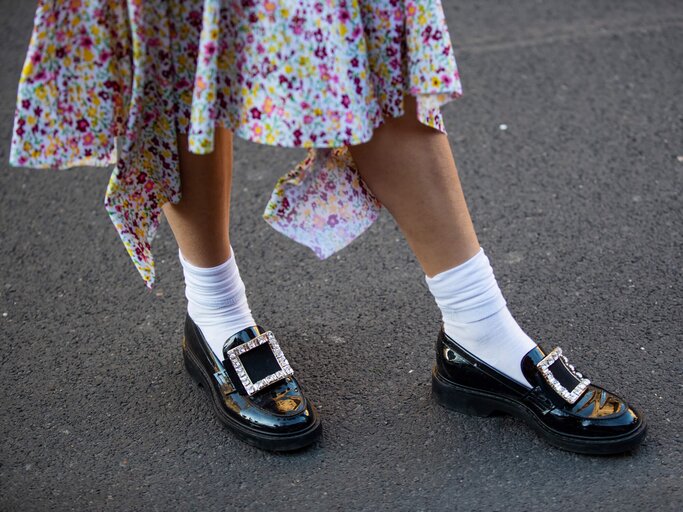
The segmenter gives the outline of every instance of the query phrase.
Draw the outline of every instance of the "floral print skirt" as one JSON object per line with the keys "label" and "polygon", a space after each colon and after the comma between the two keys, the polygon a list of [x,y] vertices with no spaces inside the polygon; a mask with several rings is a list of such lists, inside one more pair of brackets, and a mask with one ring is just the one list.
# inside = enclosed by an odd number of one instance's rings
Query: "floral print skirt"
{"label": "floral print skirt", "polygon": [[416,96],[418,121],[445,133],[440,106],[461,95],[461,86],[441,2],[435,0],[39,0],[31,41],[19,85],[10,161],[15,166],[62,169],[77,166],[114,166],[104,204],[132,259],[147,285],[151,287],[155,278],[151,244],[159,224],[162,204],[181,200],[177,133],[187,133],[191,151],[200,154],[212,152],[215,126],[225,126],[244,139],[269,145],[309,148],[305,159],[278,180],[263,217],[278,231],[311,248],[319,258],[326,258],[352,241],[377,218],[381,205],[361,180],[347,146],[368,141],[386,118],[404,115],[403,94]]}

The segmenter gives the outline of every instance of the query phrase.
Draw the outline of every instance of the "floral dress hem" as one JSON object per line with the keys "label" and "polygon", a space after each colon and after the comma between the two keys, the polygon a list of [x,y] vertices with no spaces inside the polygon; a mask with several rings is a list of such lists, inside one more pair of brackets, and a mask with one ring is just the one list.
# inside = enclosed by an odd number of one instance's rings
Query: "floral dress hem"
{"label": "floral dress hem", "polygon": [[416,96],[418,121],[445,133],[440,106],[462,95],[461,85],[440,0],[355,0],[333,3],[304,0],[257,3],[238,0],[154,0],[130,3],[120,0],[58,2],[39,0],[32,37],[19,85],[9,163],[16,166],[61,169],[84,166],[115,166],[105,194],[105,207],[135,265],[149,288],[155,283],[155,267],[151,247],[165,202],[178,203],[181,197],[177,133],[188,133],[191,151],[200,155],[212,151],[215,126],[224,126],[243,139],[272,146],[308,148],[307,157],[278,180],[262,216],[275,230],[312,249],[319,258],[328,258],[363,233],[378,216],[382,206],[362,181],[347,146],[367,142],[388,117],[404,116],[403,94]]}

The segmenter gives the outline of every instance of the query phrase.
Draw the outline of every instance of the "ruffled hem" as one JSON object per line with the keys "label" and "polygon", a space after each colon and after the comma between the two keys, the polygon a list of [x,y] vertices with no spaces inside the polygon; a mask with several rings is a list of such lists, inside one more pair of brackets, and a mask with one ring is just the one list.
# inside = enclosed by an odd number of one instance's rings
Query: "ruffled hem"
{"label": "ruffled hem", "polygon": [[20,83],[10,159],[12,165],[40,168],[116,165],[107,188],[105,207],[137,269],[150,288],[156,280],[151,245],[159,224],[162,204],[181,200],[176,133],[188,133],[193,153],[211,152],[215,126],[229,127],[239,138],[272,146],[309,148],[307,157],[278,181],[263,216],[274,229],[311,248],[320,259],[340,250],[367,229],[378,216],[381,206],[363,182],[347,147],[365,142],[388,117],[403,116],[403,94],[416,96],[419,121],[445,133],[440,107],[462,93],[441,4],[438,0],[396,2],[392,0],[354,3],[348,9],[315,3],[314,16],[304,16],[308,11],[268,10],[228,0],[153,1],[127,6],[126,2],[94,1],[77,10],[45,0],[39,2],[34,31]]}

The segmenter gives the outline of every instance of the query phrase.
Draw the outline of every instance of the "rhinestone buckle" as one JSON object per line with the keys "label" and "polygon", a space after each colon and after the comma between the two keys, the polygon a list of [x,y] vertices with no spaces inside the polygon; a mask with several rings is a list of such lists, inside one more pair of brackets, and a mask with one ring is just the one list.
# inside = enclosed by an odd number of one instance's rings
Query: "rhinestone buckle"
{"label": "rhinestone buckle", "polygon": [[[563,355],[560,347],[557,347],[552,351],[542,360],[537,365],[537,367],[545,379],[552,388],[556,392],[566,401],[571,404],[575,403],[590,383],[589,379],[583,377],[581,373],[575,371],[574,367],[568,363],[568,359]],[[562,385],[555,377],[549,367],[556,362],[560,357],[565,365],[574,376],[580,381],[573,390],[569,390]]]}
{"label": "rhinestone buckle", "polygon": [[[246,342],[231,349],[226,353],[246,391],[250,397],[260,390],[273,383],[286,378],[294,373],[292,368],[283,353],[274,335],[270,330]],[[278,363],[280,370],[254,383],[249,376],[241,361],[239,356],[266,343],[268,344],[274,356]]]}

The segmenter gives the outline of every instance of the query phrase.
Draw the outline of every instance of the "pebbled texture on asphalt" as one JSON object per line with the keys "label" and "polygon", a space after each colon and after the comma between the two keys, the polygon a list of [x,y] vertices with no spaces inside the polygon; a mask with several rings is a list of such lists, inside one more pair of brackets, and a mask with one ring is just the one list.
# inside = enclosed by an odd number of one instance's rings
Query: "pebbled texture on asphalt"
{"label": "pebbled texture on asphalt", "polygon": [[184,295],[174,239],[164,223],[155,244],[160,284],[151,294],[144,288],[102,206],[109,169],[43,171],[8,168],[7,160],[17,82],[31,30],[34,2],[2,0],[0,74],[0,276],[2,290],[0,372],[0,510],[59,510],[579,510],[678,510],[683,497],[681,419],[681,302],[683,135],[681,104],[683,77],[683,6],[678,0],[589,0],[443,1],[465,88],[465,97],[444,107],[449,135],[476,227],[513,313],[531,336],[549,346],[561,345],[577,367],[596,382],[621,393],[645,412],[651,427],[646,443],[632,455],[603,458],[580,456],[550,448],[519,422],[508,418],[479,419],[448,412],[430,401],[430,371],[439,318],[419,267],[388,213],[356,242],[326,262],[272,230],[260,217],[275,181],[304,155],[303,150],[274,148],[236,140],[232,240],[257,320],[276,332],[308,393],[319,406],[326,425],[323,440],[309,451],[287,455],[265,453],[236,441],[213,416],[205,397],[183,371],[180,348]]}

